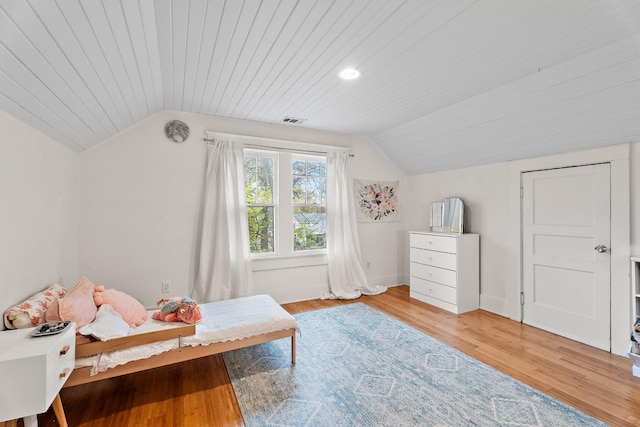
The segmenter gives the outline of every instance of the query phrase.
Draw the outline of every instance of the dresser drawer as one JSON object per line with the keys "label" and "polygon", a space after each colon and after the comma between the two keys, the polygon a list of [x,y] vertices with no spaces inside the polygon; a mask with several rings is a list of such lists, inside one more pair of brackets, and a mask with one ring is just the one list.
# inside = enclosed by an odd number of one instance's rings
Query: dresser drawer
{"label": "dresser drawer", "polygon": [[433,234],[420,234],[412,233],[410,236],[410,246],[413,248],[427,249],[442,252],[453,253],[454,255],[457,251],[457,244],[456,237],[432,235]]}
{"label": "dresser drawer", "polygon": [[457,302],[457,293],[455,288],[432,282],[416,277],[411,277],[410,282],[411,290],[425,295],[455,305]]}
{"label": "dresser drawer", "polygon": [[51,349],[46,355],[46,362],[47,372],[54,372],[60,365],[68,365],[69,360],[75,363],[75,325],[72,324],[63,332],[59,335],[60,339],[53,345]]}
{"label": "dresser drawer", "polygon": [[412,278],[415,277],[430,281],[435,282],[451,287],[455,289],[457,283],[455,271],[430,266],[412,262],[410,264],[410,274]]}
{"label": "dresser drawer", "polygon": [[46,396],[47,402],[52,402],[72,373],[75,366],[75,360],[69,360],[64,361],[53,370],[52,371],[48,371],[47,376],[45,390],[46,388]]}
{"label": "dresser drawer", "polygon": [[410,253],[410,261],[451,270],[456,270],[457,262],[456,254],[448,253],[416,248],[411,248]]}
{"label": "dresser drawer", "polygon": [[45,388],[45,392],[47,401],[51,401],[60,390],[71,374],[75,366],[75,324],[71,324],[64,332],[60,334],[60,338],[46,355],[46,369],[47,375]]}

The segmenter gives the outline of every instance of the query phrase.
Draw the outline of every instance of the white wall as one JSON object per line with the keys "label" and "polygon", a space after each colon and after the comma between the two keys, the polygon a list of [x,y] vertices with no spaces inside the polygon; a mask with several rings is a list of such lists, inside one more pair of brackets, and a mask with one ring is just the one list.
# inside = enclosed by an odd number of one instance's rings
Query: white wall
{"label": "white wall", "polygon": [[[406,178],[410,203],[406,210],[411,213],[405,224],[408,230],[424,231],[429,229],[429,208],[432,201],[440,201],[448,197],[459,197],[465,202],[465,232],[480,234],[480,264],[481,306],[490,311],[505,314],[508,282],[508,272],[504,265],[508,252],[508,188],[508,163],[496,164],[414,176]],[[408,239],[404,258],[407,277],[409,272]]]}
{"label": "white wall", "polygon": [[[513,230],[509,230],[510,162],[402,178],[401,172],[365,137],[175,112],[159,113],[79,156],[0,110],[0,126],[5,136],[0,143],[0,192],[3,208],[0,212],[0,282],[4,295],[1,311],[55,282],[71,287],[83,274],[95,282],[127,291],[149,307],[166,294],[160,292],[161,282],[168,279],[172,284],[171,295],[189,294],[194,280],[195,243],[206,148],[200,141],[206,130],[322,144],[349,146],[355,156],[351,162],[353,177],[370,180],[401,180],[400,195],[403,222],[359,225],[363,260],[369,262],[367,273],[370,283],[393,285],[408,282],[408,255],[407,230],[427,230],[429,202],[452,196],[459,196],[466,202],[467,214],[466,231],[481,234],[481,305],[484,309],[509,316],[508,299],[515,282],[504,261],[513,258],[511,243]],[[317,298],[328,290],[325,265],[310,267],[255,271],[255,293],[271,293],[280,302]],[[630,145],[630,254],[640,256],[640,184],[640,144]],[[183,144],[170,143],[163,134],[164,123],[172,119],[181,119],[191,127],[191,137]],[[583,158],[583,152],[561,155],[565,158]],[[618,325],[625,335],[629,325]],[[630,283],[616,286],[626,287],[630,298]]]}
{"label": "white wall", "polygon": [[[153,306],[157,300],[168,295],[161,293],[161,281],[171,281],[171,295],[188,295],[191,291],[195,275],[196,236],[204,171],[206,147],[201,142],[205,130],[321,144],[349,146],[354,157],[352,161],[352,173],[355,178],[378,180],[401,179],[401,173],[364,137],[177,112],[166,111],[157,114],[98,146],[80,155],[79,189],[80,211],[80,271],[93,281],[128,292],[148,306]],[[371,266],[367,273],[371,283],[399,284],[402,279],[404,267],[401,252],[402,223],[362,224],[360,228],[363,257]],[[328,290],[325,265],[268,271],[256,266],[254,276],[254,293],[270,293],[279,303],[317,298]],[[164,123],[174,119],[183,120],[190,128],[190,138],[182,144],[169,142],[163,134]]]}
{"label": "white wall", "polygon": [[[612,228],[612,248],[615,241],[622,242],[625,247],[618,246],[612,260],[612,350],[619,354],[624,353],[630,325],[631,284],[626,273],[629,264],[627,254],[640,255],[640,222],[637,218],[640,211],[640,187],[636,184],[640,167],[640,144],[630,144],[629,166],[630,170],[630,216],[627,207],[619,201],[626,198],[626,175],[621,174],[627,167],[627,149],[623,145],[517,161],[408,177],[406,182],[412,196],[406,210],[412,212],[405,224],[408,229],[426,230],[428,226],[428,206],[430,202],[456,196],[464,200],[467,208],[466,212],[465,231],[479,233],[481,246],[481,297],[480,304],[483,309],[519,320],[519,310],[514,310],[519,292],[519,208],[519,186],[519,170],[530,170],[589,163],[600,161],[611,161],[617,165],[612,171],[612,221],[618,221]],[[620,236],[620,221],[630,223],[630,245],[628,236]],[[408,275],[408,253],[405,257],[405,271]]]}
{"label": "white wall", "polygon": [[1,312],[54,283],[70,288],[78,281],[77,250],[77,205],[76,201],[77,155],[48,137],[0,110],[0,127],[2,134],[0,141],[0,237],[0,288],[2,292]]}

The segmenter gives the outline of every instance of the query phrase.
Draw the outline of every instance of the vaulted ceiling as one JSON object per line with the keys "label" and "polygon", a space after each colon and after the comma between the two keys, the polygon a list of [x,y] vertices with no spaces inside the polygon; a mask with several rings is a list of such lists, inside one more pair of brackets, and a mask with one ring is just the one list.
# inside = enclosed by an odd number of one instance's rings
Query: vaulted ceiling
{"label": "vaulted ceiling", "polygon": [[[80,153],[162,109],[277,123],[286,115],[303,119],[302,127],[366,135],[408,175],[640,140],[640,1],[629,0],[154,0],[0,0],[0,108]],[[362,77],[351,81],[340,80],[337,73],[346,66],[358,68]]]}

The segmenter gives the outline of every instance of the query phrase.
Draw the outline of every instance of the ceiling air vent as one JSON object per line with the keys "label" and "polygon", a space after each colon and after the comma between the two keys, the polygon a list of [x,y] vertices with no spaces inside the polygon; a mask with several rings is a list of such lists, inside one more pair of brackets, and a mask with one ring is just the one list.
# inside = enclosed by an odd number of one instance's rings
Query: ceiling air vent
{"label": "ceiling air vent", "polygon": [[306,119],[299,118],[287,116],[284,116],[281,120],[282,123],[292,125],[298,125],[306,121]]}

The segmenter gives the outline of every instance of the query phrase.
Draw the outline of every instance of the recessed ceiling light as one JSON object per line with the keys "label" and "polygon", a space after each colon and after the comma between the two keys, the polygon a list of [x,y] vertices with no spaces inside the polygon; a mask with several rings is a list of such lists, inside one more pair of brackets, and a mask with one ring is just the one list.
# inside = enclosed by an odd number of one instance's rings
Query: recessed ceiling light
{"label": "recessed ceiling light", "polygon": [[357,69],[351,68],[346,68],[339,73],[339,75],[342,79],[349,80],[359,77],[360,73]]}

